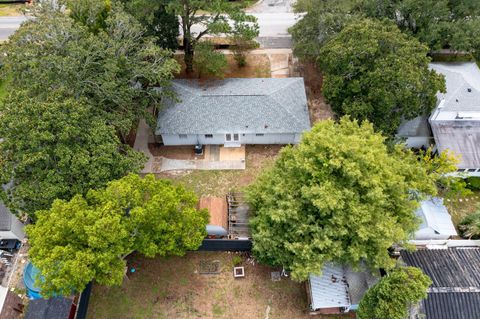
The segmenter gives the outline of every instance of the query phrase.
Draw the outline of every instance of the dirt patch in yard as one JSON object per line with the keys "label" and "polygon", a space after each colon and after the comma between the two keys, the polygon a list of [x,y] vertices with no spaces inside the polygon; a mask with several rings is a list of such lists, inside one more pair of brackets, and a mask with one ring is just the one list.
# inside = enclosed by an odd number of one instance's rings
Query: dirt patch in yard
{"label": "dirt patch in yard", "polygon": [[[267,309],[269,309],[269,318],[282,319],[304,319],[311,318],[307,313],[308,303],[304,284],[295,282],[284,278],[278,282],[271,281],[271,272],[280,270],[264,266],[250,263],[247,255],[222,252],[192,252],[183,257],[149,259],[134,255],[128,263],[137,270],[121,286],[108,288],[95,285],[92,294],[87,318],[103,319],[142,318],[174,318],[179,319],[196,318],[211,319],[209,318],[261,319],[266,318]],[[220,273],[207,275],[199,273],[200,264],[217,260],[220,264]],[[233,275],[233,264],[239,264],[245,267],[245,278],[235,279]]]}
{"label": "dirt patch in yard", "polygon": [[304,78],[308,101],[309,106],[310,116],[312,124],[322,120],[333,118],[334,114],[330,106],[326,103],[325,99],[322,94],[322,90],[323,78],[321,73],[318,68],[314,63],[310,62],[299,62],[297,66],[297,70],[302,77]]}
{"label": "dirt patch in yard", "polygon": [[161,174],[157,174],[158,177],[171,179],[176,183],[183,184],[189,189],[193,190],[198,196],[204,195],[219,196],[224,196],[230,191],[240,191],[246,186],[253,182],[263,169],[269,165],[271,165],[282,147],[282,145],[246,145],[246,170],[215,170],[206,171],[202,170],[171,172],[166,172]]}
{"label": "dirt patch in yard", "polygon": [[[271,78],[270,61],[266,54],[249,54],[246,59],[247,63],[245,67],[238,67],[234,59],[232,54],[226,54],[228,65],[225,71],[225,78]],[[183,54],[176,54],[175,58],[181,66],[181,72],[175,77],[181,79],[185,78],[198,79],[198,74],[195,72],[189,75],[186,74],[185,69],[185,65],[183,61]],[[202,79],[208,79],[208,77],[202,77]]]}
{"label": "dirt patch in yard", "polygon": [[172,159],[185,160],[191,160],[201,158],[204,156],[195,156],[194,146],[190,145],[182,146],[167,146],[156,143],[148,143],[148,147],[153,156],[160,156]]}

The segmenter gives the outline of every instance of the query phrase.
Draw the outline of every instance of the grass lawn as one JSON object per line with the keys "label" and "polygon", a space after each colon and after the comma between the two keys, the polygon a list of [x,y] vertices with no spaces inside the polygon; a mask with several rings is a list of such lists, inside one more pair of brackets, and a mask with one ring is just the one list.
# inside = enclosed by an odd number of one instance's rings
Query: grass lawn
{"label": "grass lawn", "polygon": [[22,10],[23,10],[27,7],[26,5],[21,3],[15,4],[1,4],[1,1],[0,3],[0,16],[18,16],[23,14]]}
{"label": "grass lawn", "polygon": [[[248,262],[247,256],[223,252],[192,252],[183,257],[178,257],[147,259],[139,256],[133,256],[128,263],[137,269],[120,287],[103,287],[95,285],[92,294],[87,318],[96,319],[176,318],[174,319],[202,318],[263,319],[267,317],[274,319],[289,319],[312,318],[307,313],[308,303],[304,284],[294,282],[288,279],[283,279],[279,282],[272,282],[270,278],[271,271],[279,270]],[[217,259],[221,264],[219,274],[207,275],[198,273],[200,261],[212,261]],[[241,256],[242,264],[245,268],[246,278],[233,279],[233,256]],[[319,319],[325,318],[315,316]]]}
{"label": "grass lawn", "polygon": [[480,203],[480,191],[472,191],[472,194],[467,196],[461,197],[457,199],[453,200],[445,200],[445,203],[452,218],[454,224],[458,227],[459,222],[466,216],[476,211],[476,210]]}

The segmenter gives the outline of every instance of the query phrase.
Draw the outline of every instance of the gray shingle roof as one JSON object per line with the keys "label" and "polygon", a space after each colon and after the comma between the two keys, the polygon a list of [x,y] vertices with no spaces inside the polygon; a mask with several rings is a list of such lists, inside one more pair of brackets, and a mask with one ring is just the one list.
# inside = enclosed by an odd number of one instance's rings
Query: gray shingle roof
{"label": "gray shingle roof", "polygon": [[430,67],[438,73],[445,75],[446,85],[446,94],[440,93],[438,95],[439,100],[445,99],[442,105],[442,111],[471,111],[480,112],[480,71],[475,62],[466,62],[464,63],[431,63]]}
{"label": "gray shingle roof", "polygon": [[159,115],[157,125],[156,134],[209,134],[234,132],[239,133],[300,133],[310,128],[310,122],[303,78],[239,78],[207,82],[205,85],[200,85],[197,80],[174,80],[172,86],[180,101],[167,100],[164,108]]}
{"label": "gray shingle roof", "polygon": [[1,202],[0,203],[0,231],[11,231],[12,221],[13,216],[6,206]]}

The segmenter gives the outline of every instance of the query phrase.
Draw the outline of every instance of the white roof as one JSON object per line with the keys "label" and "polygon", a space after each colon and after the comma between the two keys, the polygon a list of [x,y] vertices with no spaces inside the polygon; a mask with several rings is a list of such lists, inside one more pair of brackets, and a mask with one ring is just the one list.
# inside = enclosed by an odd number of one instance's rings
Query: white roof
{"label": "white roof", "polygon": [[437,95],[439,102],[436,110],[430,120],[459,120],[477,118],[480,111],[480,70],[475,62],[466,62],[462,63],[431,63],[430,68],[445,76],[446,84],[446,93],[440,93]]}
{"label": "white roof", "polygon": [[344,271],[342,267],[329,263],[323,267],[321,276],[313,275],[309,276],[311,291],[311,309],[313,310],[325,308],[348,307],[350,306],[347,283],[344,275]]}
{"label": "white roof", "polygon": [[420,208],[416,211],[416,215],[423,221],[415,235],[415,239],[420,240],[435,239],[439,239],[439,237],[446,237],[445,239],[452,236],[456,236],[457,234],[455,227],[447,210],[443,203],[443,199],[435,197],[422,202]]}

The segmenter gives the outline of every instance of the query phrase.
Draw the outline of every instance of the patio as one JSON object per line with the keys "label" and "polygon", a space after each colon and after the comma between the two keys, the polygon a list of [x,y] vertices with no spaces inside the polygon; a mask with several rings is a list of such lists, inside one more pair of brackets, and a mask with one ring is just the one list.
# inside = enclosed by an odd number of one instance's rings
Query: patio
{"label": "patio", "polygon": [[[216,145],[205,145],[203,155],[198,156],[194,155],[193,146],[185,147],[172,147],[162,146],[158,147],[160,151],[161,156],[153,156],[153,160],[151,164],[151,173],[160,173],[168,171],[197,170],[245,170],[245,146],[232,148]],[[158,152],[152,150],[154,154]]]}

